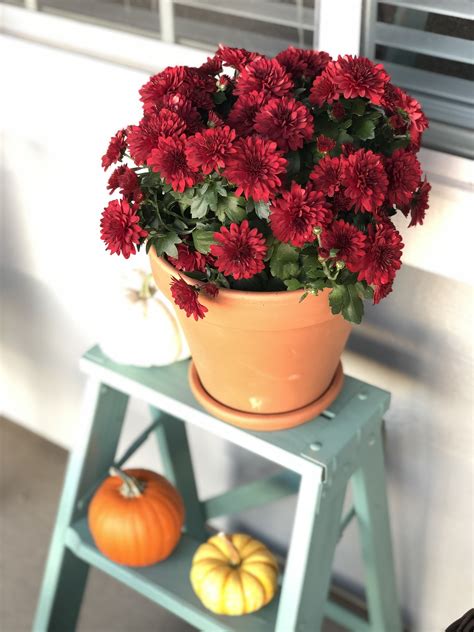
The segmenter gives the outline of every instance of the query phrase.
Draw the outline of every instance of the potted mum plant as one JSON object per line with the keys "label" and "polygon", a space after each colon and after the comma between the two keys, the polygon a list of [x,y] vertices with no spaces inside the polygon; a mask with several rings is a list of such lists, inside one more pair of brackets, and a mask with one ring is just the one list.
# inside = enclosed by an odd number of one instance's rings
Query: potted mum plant
{"label": "potted mum plant", "polygon": [[221,46],[213,57],[200,67],[170,67],[150,78],[140,91],[144,113],[141,121],[115,133],[101,162],[106,169],[118,162],[107,183],[111,193],[119,190],[121,197],[110,202],[101,216],[101,236],[110,252],[128,257],[145,243],[158,287],[173,301],[194,357],[189,376],[193,390],[205,407],[218,416],[237,425],[267,430],[289,427],[311,419],[335,398],[343,382],[339,359],[353,324],[362,322],[364,299],[377,303],[389,294],[401,262],[403,243],[392,217],[399,212],[409,219],[409,226],[423,224],[430,189],[417,158],[421,136],[428,124],[418,102],[393,84],[383,67],[363,57],[341,56],[334,60],[326,53],[290,47],[272,59],[255,52]]}

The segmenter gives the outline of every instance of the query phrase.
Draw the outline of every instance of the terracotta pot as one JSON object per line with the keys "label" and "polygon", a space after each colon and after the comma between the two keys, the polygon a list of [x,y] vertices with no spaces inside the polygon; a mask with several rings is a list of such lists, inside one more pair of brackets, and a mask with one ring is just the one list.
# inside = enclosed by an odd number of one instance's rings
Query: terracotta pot
{"label": "terracotta pot", "polygon": [[[332,315],[328,303],[328,289],[316,296],[310,295],[299,304],[302,291],[276,292],[252,292],[221,289],[217,297],[212,299],[201,294],[199,299],[208,309],[205,318],[196,322],[193,318],[187,318],[184,310],[175,309],[189,344],[195,368],[190,370],[190,380],[193,391],[204,407],[220,418],[240,426],[261,430],[272,430],[294,426],[309,420],[323,410],[337,395],[342,385],[342,370],[338,370],[340,357],[350,332],[351,325],[341,317]],[[168,262],[158,257],[152,247],[150,251],[151,267],[157,286],[171,301],[170,278],[179,274]],[[196,284],[195,280],[187,278],[188,283]]]}

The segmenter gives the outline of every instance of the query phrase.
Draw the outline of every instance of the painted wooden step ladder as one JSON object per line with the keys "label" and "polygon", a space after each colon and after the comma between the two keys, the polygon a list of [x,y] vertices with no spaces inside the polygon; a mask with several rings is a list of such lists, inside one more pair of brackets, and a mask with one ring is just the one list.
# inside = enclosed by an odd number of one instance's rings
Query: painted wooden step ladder
{"label": "painted wooden step ladder", "polygon": [[[199,406],[189,390],[187,379],[188,362],[182,362],[163,368],[141,369],[114,364],[96,346],[82,357],[81,366],[88,378],[81,417],[81,435],[70,457],[33,628],[34,632],[71,632],[75,629],[90,566],[94,566],[205,632],[224,631],[259,632],[318,632],[325,616],[356,632],[402,632],[397,602],[385,485],[383,453],[381,435],[382,417],[389,404],[389,393],[347,376],[342,392],[329,409],[312,421],[293,429],[267,433],[242,430],[214,418]],[[298,496],[292,535],[279,594],[269,605],[256,613],[239,617],[216,616],[204,608],[194,594],[188,578],[193,554],[200,543],[207,538],[206,520],[259,506],[296,492]],[[122,465],[152,433],[157,436],[167,478],[182,492],[186,507],[185,532],[176,550],[166,561],[151,567],[136,569],[118,565],[105,558],[95,547],[87,525],[87,505],[96,487],[106,476],[111,464]],[[282,471],[267,479],[256,481],[205,501],[198,498],[186,432],[186,423],[194,425],[282,466]],[[369,622],[327,599],[335,548],[341,533],[354,516],[359,524],[365,567]],[[129,397],[141,399],[151,407],[152,422],[120,459],[115,456]],[[345,493],[349,480],[352,484],[353,508],[342,518]]]}

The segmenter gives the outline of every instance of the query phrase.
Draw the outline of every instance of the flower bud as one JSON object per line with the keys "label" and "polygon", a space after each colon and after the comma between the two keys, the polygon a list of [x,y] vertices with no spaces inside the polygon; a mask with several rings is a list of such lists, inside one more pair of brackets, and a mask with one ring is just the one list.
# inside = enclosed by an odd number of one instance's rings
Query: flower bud
{"label": "flower bud", "polygon": [[336,263],[336,269],[339,270],[343,269],[345,266],[345,265],[344,261],[340,260],[339,259]]}

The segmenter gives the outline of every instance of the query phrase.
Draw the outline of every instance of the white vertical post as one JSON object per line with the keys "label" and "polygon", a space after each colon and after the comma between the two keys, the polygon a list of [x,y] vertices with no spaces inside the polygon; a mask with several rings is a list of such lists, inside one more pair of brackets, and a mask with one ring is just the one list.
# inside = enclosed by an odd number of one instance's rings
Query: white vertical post
{"label": "white vertical post", "polygon": [[315,17],[314,48],[325,51],[335,58],[340,54],[347,54],[358,55],[360,51],[362,18],[364,0],[317,0],[315,4]]}
{"label": "white vertical post", "polygon": [[24,4],[26,9],[34,11],[37,11],[38,9],[38,4],[37,0],[24,0]]}
{"label": "white vertical post", "polygon": [[173,0],[159,0],[160,28],[161,37],[162,41],[172,43],[175,41],[174,18]]}

